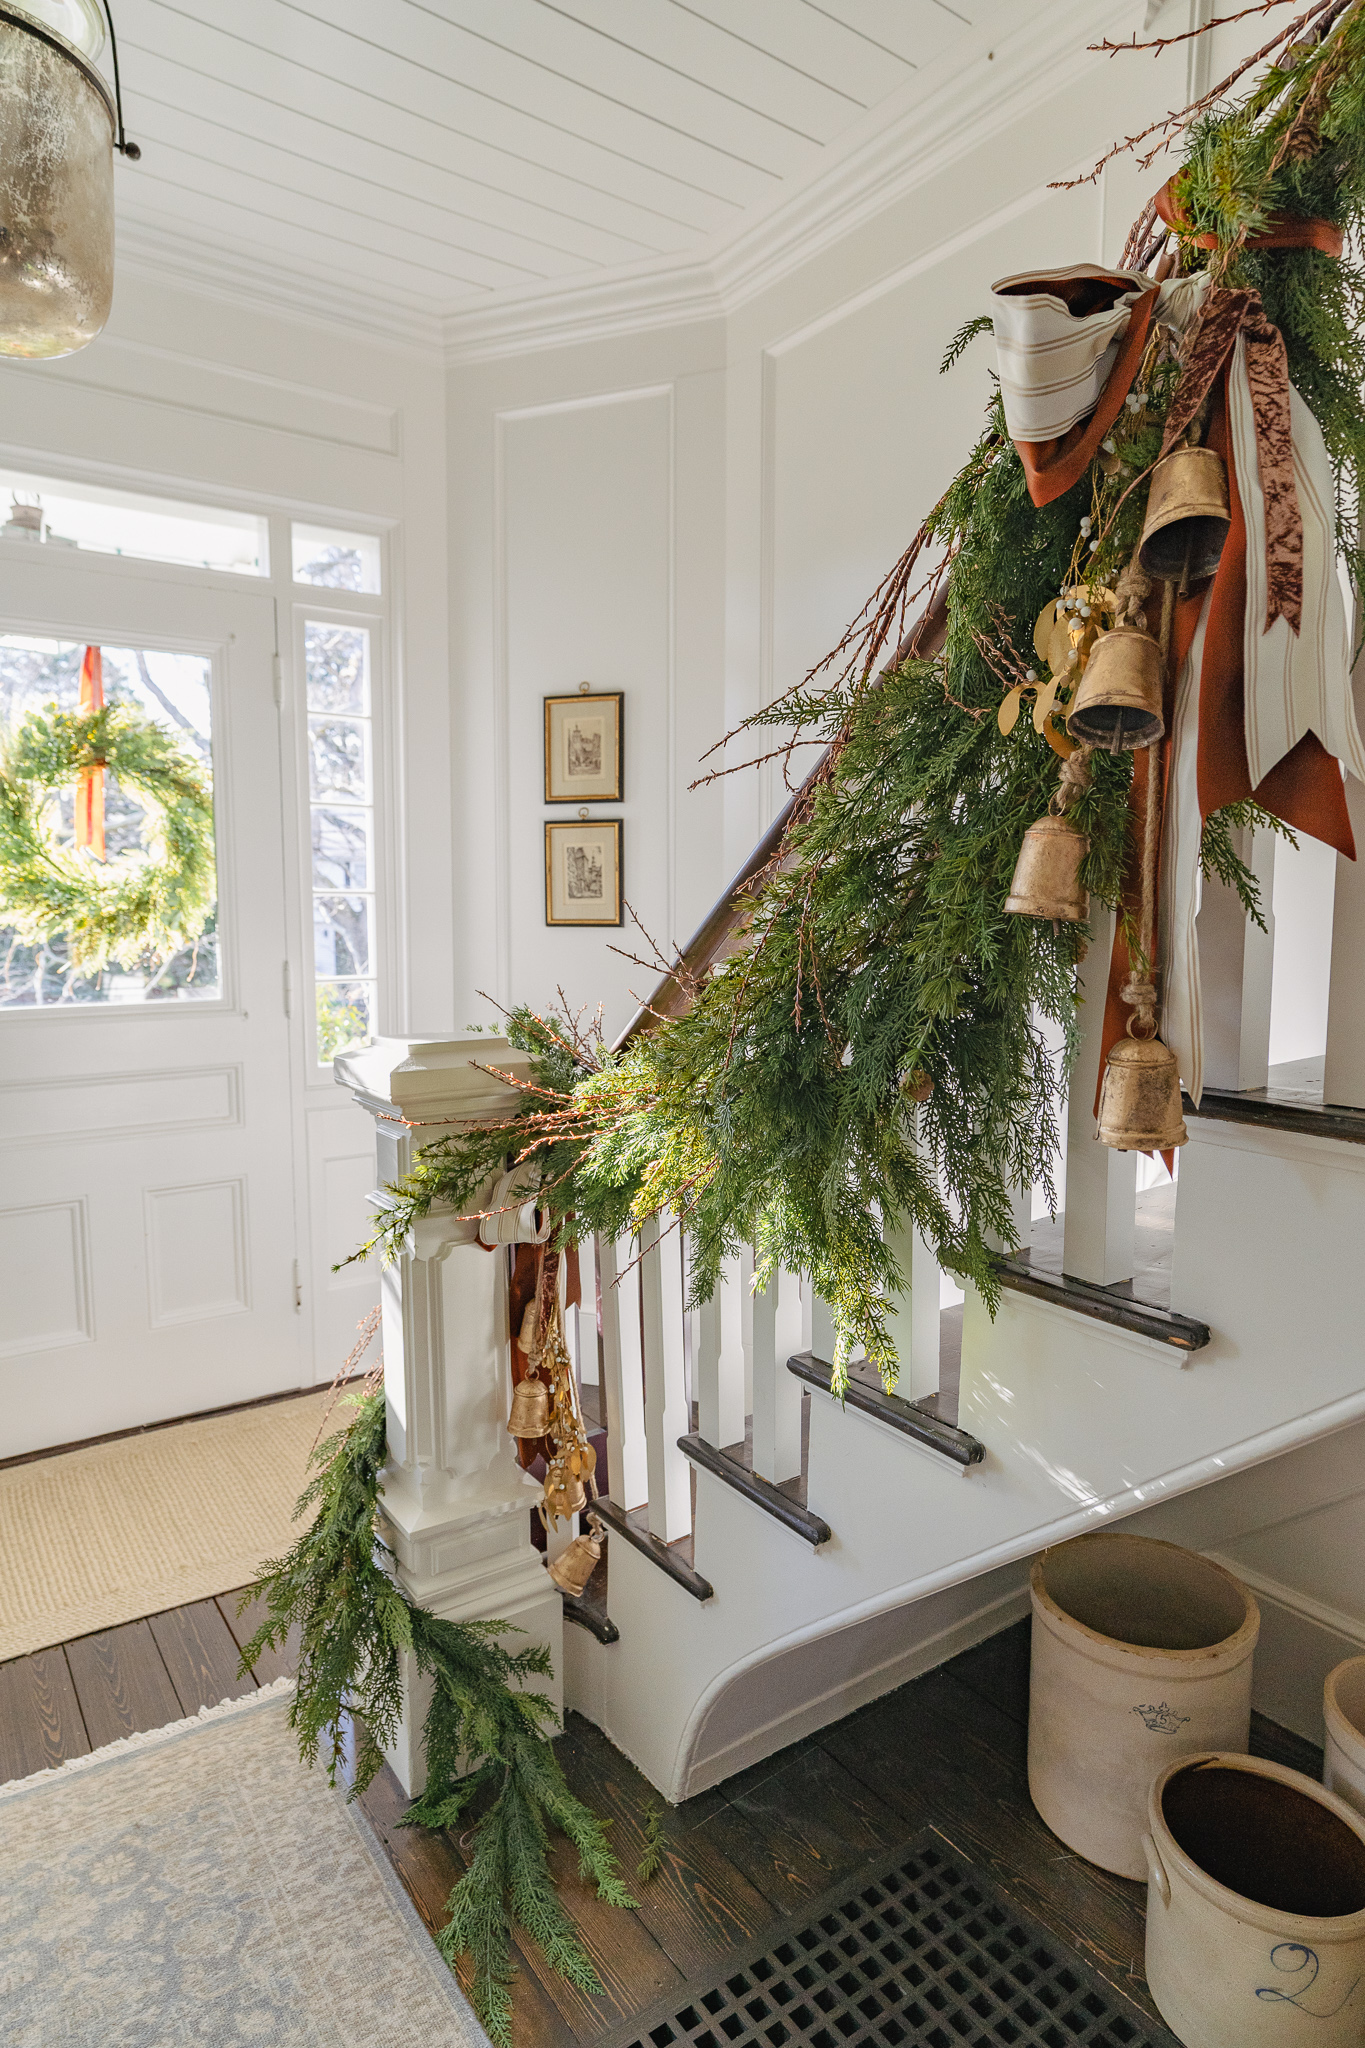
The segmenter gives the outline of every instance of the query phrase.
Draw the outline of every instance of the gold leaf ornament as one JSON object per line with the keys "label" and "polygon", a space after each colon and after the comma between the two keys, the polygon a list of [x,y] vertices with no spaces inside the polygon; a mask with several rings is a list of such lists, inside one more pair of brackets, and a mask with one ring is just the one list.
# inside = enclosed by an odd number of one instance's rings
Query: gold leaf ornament
{"label": "gold leaf ornament", "polygon": [[1060,679],[1054,674],[1044,683],[1039,686],[1033,709],[1032,719],[1035,731],[1042,733],[1046,730],[1046,723],[1054,709]]}
{"label": "gold leaf ornament", "polygon": [[1054,629],[1057,622],[1057,613],[1058,599],[1051,599],[1042,609],[1034,626],[1033,643],[1039,659],[1050,663],[1050,651]]}
{"label": "gold leaf ornament", "polygon": [[1002,735],[1008,735],[1014,728],[1021,713],[1023,694],[1033,686],[1021,683],[1014,686],[1006,694],[999,708],[998,715],[998,725]]}

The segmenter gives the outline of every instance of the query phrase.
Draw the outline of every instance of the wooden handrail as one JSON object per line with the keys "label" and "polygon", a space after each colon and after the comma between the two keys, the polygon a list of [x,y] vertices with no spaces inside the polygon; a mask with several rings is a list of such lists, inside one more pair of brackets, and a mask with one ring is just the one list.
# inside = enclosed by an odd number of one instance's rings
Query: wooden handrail
{"label": "wooden handrail", "polygon": [[[790,824],[805,799],[824,774],[830,756],[827,748],[779,813],[680,954],[679,965],[664,975],[647,1001],[642,1004],[612,1046],[620,1052],[637,1036],[650,1031],[663,1021],[685,1014],[690,1004],[686,981],[700,978],[725,955],[739,935],[745,916],[744,902],[756,882],[777,860]],[[947,631],[947,581],[945,577],[927,608],[902,638],[890,662],[879,673],[870,687],[877,688],[911,656],[930,657],[942,649]]]}

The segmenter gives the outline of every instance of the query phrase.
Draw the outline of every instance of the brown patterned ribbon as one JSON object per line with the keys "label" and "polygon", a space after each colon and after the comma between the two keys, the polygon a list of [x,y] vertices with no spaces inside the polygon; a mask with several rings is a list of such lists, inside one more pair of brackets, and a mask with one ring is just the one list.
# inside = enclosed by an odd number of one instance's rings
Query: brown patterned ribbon
{"label": "brown patterned ribbon", "polygon": [[1303,531],[1294,472],[1288,359],[1280,331],[1265,317],[1259,294],[1255,290],[1211,287],[1187,339],[1181,375],[1168,413],[1161,453],[1166,456],[1189,429],[1214,384],[1226,376],[1238,335],[1244,338],[1266,524],[1267,603],[1265,631],[1282,615],[1297,634],[1302,622],[1303,584]]}

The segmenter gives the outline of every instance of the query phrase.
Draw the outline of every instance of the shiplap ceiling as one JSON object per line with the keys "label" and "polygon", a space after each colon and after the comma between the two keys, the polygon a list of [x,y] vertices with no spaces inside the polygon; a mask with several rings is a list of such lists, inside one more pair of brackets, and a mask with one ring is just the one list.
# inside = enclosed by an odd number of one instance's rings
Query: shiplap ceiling
{"label": "shiplap ceiling", "polygon": [[702,252],[744,229],[809,179],[921,69],[967,35],[986,0],[186,0],[115,0],[128,128],[143,146],[142,162],[118,168],[120,239],[129,257],[270,294],[277,287],[297,306],[312,290],[329,316],[351,306],[365,323],[430,330],[444,317],[557,283],[580,282]]}

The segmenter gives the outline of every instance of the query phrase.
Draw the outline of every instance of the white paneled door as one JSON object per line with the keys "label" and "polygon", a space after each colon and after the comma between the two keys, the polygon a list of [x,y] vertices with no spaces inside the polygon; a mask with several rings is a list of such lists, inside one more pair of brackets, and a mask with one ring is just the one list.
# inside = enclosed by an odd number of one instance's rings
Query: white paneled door
{"label": "white paneled door", "polygon": [[[0,725],[11,728],[49,703],[76,710],[94,691],[162,728],[213,787],[218,903],[184,947],[81,973],[61,940],[45,947],[0,930],[0,1456],[226,1405],[313,1381],[301,1336],[287,957],[275,616],[271,597],[215,578],[173,577],[130,562],[62,556],[52,549],[0,566]],[[104,778],[105,864],[91,845],[79,856],[107,878],[124,849],[156,845],[155,820],[134,789]],[[45,823],[59,842],[73,843],[78,788],[53,792]]]}

